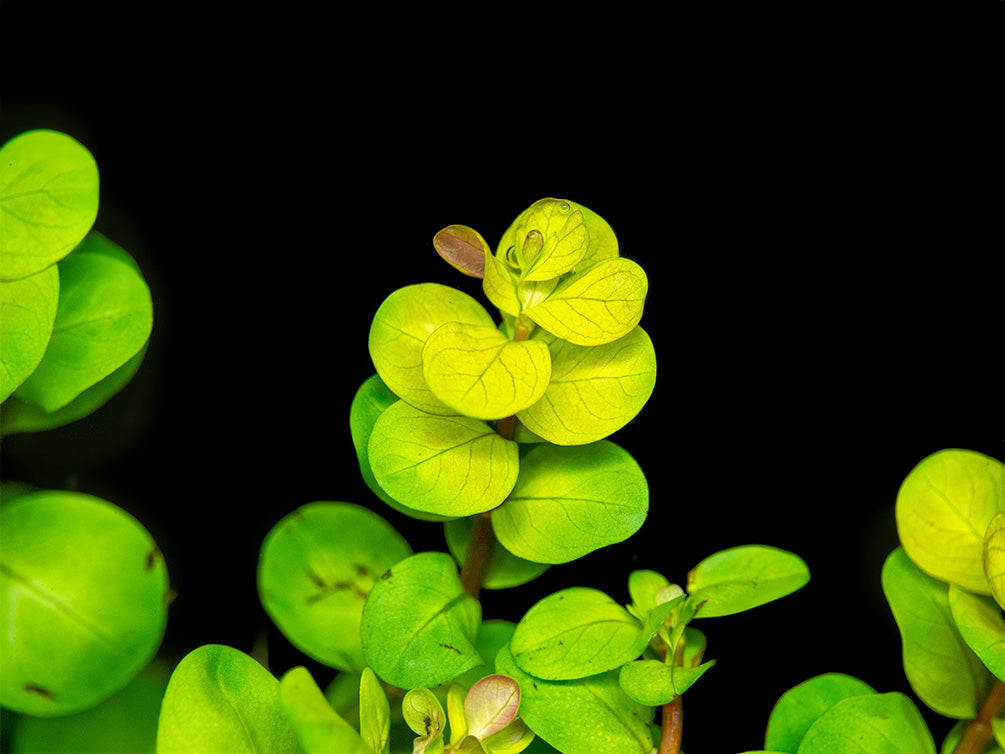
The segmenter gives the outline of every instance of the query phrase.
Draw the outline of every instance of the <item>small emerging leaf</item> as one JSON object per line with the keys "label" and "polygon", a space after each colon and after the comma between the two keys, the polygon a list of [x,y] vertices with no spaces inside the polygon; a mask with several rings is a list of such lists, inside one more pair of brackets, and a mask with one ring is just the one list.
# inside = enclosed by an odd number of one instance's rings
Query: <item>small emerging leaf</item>
{"label": "small emerging leaf", "polygon": [[413,754],[423,754],[443,751],[442,737],[446,721],[442,706],[433,693],[426,688],[418,687],[411,690],[406,694],[402,702],[402,713],[405,721],[409,728],[418,735],[413,750]]}
{"label": "small emerging leaf", "polygon": [[645,659],[630,662],[622,666],[619,673],[619,683],[628,696],[641,704],[655,707],[668,703],[688,689],[710,668],[715,664],[715,659],[695,667],[682,667],[669,665],[659,661]]}
{"label": "small emerging leaf", "polygon": [[433,245],[440,256],[452,266],[468,276],[479,278],[484,278],[485,260],[489,248],[483,237],[476,231],[469,227],[461,225],[451,225],[437,233],[434,237]]}
{"label": "small emerging leaf", "polygon": [[990,590],[983,563],[983,539],[989,523],[997,513],[1005,511],[1005,468],[1001,462],[980,453],[966,450],[950,449],[937,452],[922,460],[906,477],[897,495],[896,516],[899,536],[905,552],[923,571],[940,580],[957,584],[974,593],[988,594]]}
{"label": "small emerging leaf", "polygon": [[730,615],[754,608],[788,595],[804,586],[810,579],[809,570],[802,559],[790,552],[767,546],[751,545],[726,549],[705,559],[689,573],[686,589],[690,596],[689,601],[699,606],[697,617],[704,618]]}
{"label": "small emerging leaf", "polygon": [[359,733],[333,710],[308,670],[303,666],[293,668],[284,675],[279,684],[280,700],[285,715],[296,732],[297,738],[305,754],[328,754],[333,751],[348,754],[371,754],[371,748],[364,742]]}
{"label": "small emerging leaf", "polygon": [[460,413],[478,419],[493,420],[516,414],[539,400],[548,386],[551,373],[551,358],[548,346],[539,340],[512,341],[494,326],[476,326],[450,322],[436,329],[428,338],[422,352],[423,374],[427,384],[439,401]]}
{"label": "small emerging leaf", "polygon": [[517,681],[505,675],[496,674],[485,677],[472,686],[464,700],[464,715],[467,726],[467,734],[483,740],[506,727],[516,717],[520,703],[520,687]]}
{"label": "small emerging leaf", "polygon": [[584,223],[583,214],[575,204],[561,199],[547,198],[536,202],[521,214],[503,237],[503,243],[510,239],[515,246],[522,265],[521,279],[531,281],[543,281],[557,278],[573,269],[586,253],[589,247],[590,235]]}
{"label": "small emerging leaf", "polygon": [[362,671],[359,690],[360,735],[372,754],[384,754],[388,749],[390,722],[390,709],[387,697],[382,686],[371,668],[367,667]]}

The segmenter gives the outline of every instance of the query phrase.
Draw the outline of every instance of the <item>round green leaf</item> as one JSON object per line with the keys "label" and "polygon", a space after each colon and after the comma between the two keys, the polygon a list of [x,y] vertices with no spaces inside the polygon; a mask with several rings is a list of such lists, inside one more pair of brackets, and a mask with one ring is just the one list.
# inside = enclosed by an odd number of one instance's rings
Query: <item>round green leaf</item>
{"label": "round green leaf", "polygon": [[334,711],[308,670],[303,666],[290,669],[280,681],[279,692],[281,707],[287,719],[295,731],[298,741],[306,754],[329,754],[336,752],[343,754],[373,754],[373,750],[365,743],[359,733]]}
{"label": "round green leaf", "polygon": [[506,502],[492,512],[493,529],[499,541],[514,555],[535,562],[555,564],[569,562],[602,547],[625,540],[640,528],[648,512],[649,496],[647,483],[641,468],[625,450],[607,440],[572,448],[549,445],[537,445],[520,460],[520,475]]}
{"label": "round green leaf", "polygon": [[961,719],[974,718],[990,687],[991,675],[980,660],[966,644],[955,624],[949,603],[948,585],[927,575],[910,560],[902,548],[898,548],[887,558],[882,570],[882,587],[900,632],[902,641],[904,670],[913,690],[924,703],[941,715]]}
{"label": "round green leaf", "polygon": [[970,450],[949,449],[936,452],[923,460],[908,474],[901,486],[896,501],[896,518],[900,540],[908,556],[925,572],[940,580],[957,584],[972,592],[987,595],[990,591],[983,564],[983,543],[988,524],[996,514],[1005,510],[1005,468],[1000,461]]}
{"label": "round green leaf", "polygon": [[984,664],[986,668],[1001,680],[1005,681],[1005,623],[1001,610],[990,597],[973,595],[955,584],[949,586],[949,603],[953,619],[963,639]]}
{"label": "round green leaf", "polygon": [[34,130],[16,136],[0,148],[0,249],[0,280],[14,280],[34,275],[67,255],[84,237],[97,217],[99,187],[98,169],[93,157],[85,147],[68,135],[51,130]]}
{"label": "round green leaf", "polygon": [[860,754],[864,752],[879,754],[936,754],[934,740],[919,711],[906,695],[895,692],[850,697],[837,702],[819,717],[808,729],[798,749],[798,754]]}
{"label": "round green leaf", "polygon": [[526,672],[536,677],[551,680],[568,680],[594,675],[618,667],[640,655],[648,638],[641,642],[642,626],[630,613],[604,593],[592,588],[573,587],[559,591],[540,600],[526,613],[517,626],[510,647],[513,660]]}
{"label": "round green leaf", "polygon": [[258,570],[258,591],[266,612],[292,644],[309,656],[329,666],[343,670],[361,671],[364,664],[359,627],[366,598],[375,581],[393,565],[411,554],[410,546],[385,520],[368,509],[348,503],[318,502],[305,505],[283,518],[266,536],[262,546]]}
{"label": "round green leaf", "polygon": [[363,649],[366,662],[382,680],[400,687],[434,686],[452,680],[465,671],[483,662],[474,645],[481,616],[481,605],[463,590],[454,561],[446,553],[426,552],[414,555],[398,563],[375,583],[364,607],[361,630]]}
{"label": "round green leaf", "polygon": [[552,364],[550,382],[542,398],[519,413],[518,417],[525,427],[548,441],[560,445],[581,445],[602,439],[622,428],[639,413],[652,394],[656,379],[656,356],[650,337],[641,327],[637,327],[616,341],[593,347],[578,346],[563,340],[553,340],[549,343]]}
{"label": "round green leaf", "polygon": [[474,418],[493,420],[513,415],[538,401],[545,392],[551,373],[551,360],[548,346],[540,341],[512,341],[494,326],[473,326],[451,321],[436,329],[428,338],[422,352],[423,374],[429,388],[439,400],[457,412]]}
{"label": "round green leaf", "polygon": [[402,716],[409,728],[419,736],[414,743],[413,754],[423,754],[428,751],[442,752],[442,738],[446,720],[442,706],[436,696],[426,688],[419,687],[412,689],[406,693],[402,701]]}
{"label": "round green leaf", "polygon": [[127,385],[142,364],[149,344],[144,344],[140,351],[128,361],[109,375],[85,390],[63,407],[52,412],[48,412],[39,407],[21,400],[16,394],[11,396],[0,411],[0,434],[6,435],[27,432],[41,431],[60,427],[88,416],[106,403]]}
{"label": "round green leaf", "polygon": [[[514,555],[500,545],[492,548],[482,586],[487,589],[504,589],[522,585],[538,577],[547,570],[548,565],[525,560]],[[451,553],[459,563],[464,564],[468,544],[473,526],[473,517],[462,517],[444,523],[445,538]]]}
{"label": "round green leaf", "polygon": [[764,748],[776,752],[796,754],[800,743],[811,725],[825,712],[838,702],[846,698],[876,693],[869,685],[855,677],[839,673],[826,673],[809,679],[783,693],[771,712],[768,722]]}
{"label": "round green leaf", "polygon": [[0,705],[37,716],[63,715],[93,706],[123,688],[153,657],[162,639],[166,624],[168,580],[163,557],[147,531],[123,510],[103,500],[73,492],[44,491],[26,494],[0,508],[0,531],[4,532],[0,559],[0,668]]}
{"label": "round green leaf", "polygon": [[688,601],[700,605],[696,617],[705,618],[729,615],[745,611],[784,597],[801,588],[809,581],[810,574],[805,562],[793,553],[767,546],[751,545],[730,548],[708,557],[689,573],[686,590],[690,596]]}
{"label": "round green leaf", "polygon": [[4,344],[0,354],[0,402],[4,401],[34,370],[42,359],[52,333],[59,295],[59,275],[56,266],[50,266],[32,276],[12,281],[0,281],[0,340]]}
{"label": "round green leaf", "polygon": [[576,204],[583,216],[585,225],[589,234],[589,241],[587,252],[574,269],[583,269],[597,262],[619,256],[619,245],[613,229],[604,219],[588,208],[580,204]]}
{"label": "round green leaf", "polygon": [[34,372],[16,391],[17,398],[51,412],[62,408],[84,391],[109,375],[138,353],[149,338],[152,325],[152,304],[149,290],[140,273],[126,262],[104,253],[89,253],[83,248],[59,263],[60,294],[53,332],[43,359]]}
{"label": "round green leaf", "polygon": [[56,754],[154,754],[160,705],[170,676],[170,669],[155,660],[129,682],[126,687],[95,707],[70,715],[51,717],[18,716],[14,722],[9,751],[15,753],[42,752]]}
{"label": "round green leaf", "polygon": [[505,728],[516,716],[520,703],[520,686],[515,679],[499,674],[494,674],[482,678],[471,687],[464,700],[464,718],[466,722],[467,734],[483,740]]}
{"label": "round green leaf", "polygon": [[368,450],[370,465],[376,480],[390,497],[413,509],[446,516],[466,516],[492,509],[501,503],[513,488],[519,471],[518,445],[503,438],[483,421],[463,416],[439,416],[423,412],[402,400],[388,408],[378,417],[369,440]]}
{"label": "round green leaf", "polygon": [[451,322],[490,327],[496,326],[490,315],[474,298],[454,288],[433,283],[405,286],[390,294],[380,306],[375,314],[369,334],[369,352],[377,373],[394,393],[412,405],[430,413],[451,414],[456,412],[437,399],[429,389],[423,375],[422,350],[430,334],[442,325]]}
{"label": "round green leaf", "polygon": [[521,689],[520,716],[539,737],[565,754],[596,754],[600,752],[617,752],[621,754],[649,754],[654,747],[651,725],[656,709],[638,704],[625,695],[618,682],[618,672],[614,671],[576,680],[552,681],[537,678],[523,671],[512,658],[507,647],[497,654],[496,670],[517,680]]}
{"label": "round green leaf", "polygon": [[556,278],[572,270],[586,254],[589,248],[590,234],[584,222],[584,217],[578,206],[566,200],[547,198],[536,202],[518,217],[504,235],[500,245],[500,254],[513,245],[521,267],[521,279],[531,281],[543,281]]}
{"label": "round green leaf", "polygon": [[245,754],[301,752],[295,731],[284,712],[280,696],[280,684],[261,664],[239,650],[220,645],[205,645],[194,650],[184,657],[172,673],[161,708],[157,739],[157,754]]}
{"label": "round green leaf", "polygon": [[1005,513],[998,513],[990,522],[985,533],[982,556],[985,573],[992,594],[1000,607],[1005,610]]}
{"label": "round green leaf", "polygon": [[350,410],[350,425],[351,435],[362,477],[369,488],[387,505],[401,513],[420,520],[437,521],[446,520],[450,517],[414,510],[391,498],[377,482],[373,474],[369,459],[369,441],[374,424],[385,409],[397,402],[399,399],[376,374],[365,380],[355,395]]}
{"label": "round green leaf", "polygon": [[527,316],[546,330],[559,338],[580,345],[593,346],[611,342],[626,335],[637,326],[641,318],[648,289],[648,277],[639,265],[625,258],[618,257],[604,260],[563,278],[548,298],[526,311]]}

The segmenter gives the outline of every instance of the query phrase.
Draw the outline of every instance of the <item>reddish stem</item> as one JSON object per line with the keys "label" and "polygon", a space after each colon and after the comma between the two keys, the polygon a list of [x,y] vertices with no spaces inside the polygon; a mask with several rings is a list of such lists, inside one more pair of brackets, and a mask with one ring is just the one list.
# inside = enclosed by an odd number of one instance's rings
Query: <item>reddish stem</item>
{"label": "reddish stem", "polygon": [[978,754],[990,739],[993,733],[991,725],[991,721],[1000,714],[1005,704],[1005,682],[996,679],[977,717],[968,724],[960,740],[954,750],[954,754]]}

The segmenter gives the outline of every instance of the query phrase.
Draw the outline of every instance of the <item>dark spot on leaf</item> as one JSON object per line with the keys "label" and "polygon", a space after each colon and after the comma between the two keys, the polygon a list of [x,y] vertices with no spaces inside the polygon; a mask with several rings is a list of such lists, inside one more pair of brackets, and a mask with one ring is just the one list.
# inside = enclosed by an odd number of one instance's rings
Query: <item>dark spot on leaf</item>
{"label": "dark spot on leaf", "polygon": [[54,698],[52,693],[46,688],[30,683],[24,686],[24,690],[29,693],[32,693],[43,697],[49,700],[53,700]]}
{"label": "dark spot on leaf", "polygon": [[385,580],[391,577],[392,573],[391,569],[388,569],[380,578],[382,579],[380,580]]}
{"label": "dark spot on leaf", "polygon": [[155,567],[157,560],[161,555],[159,548],[156,545],[147,553],[145,565],[147,571],[151,570]]}
{"label": "dark spot on leaf", "polygon": [[427,737],[431,735],[431,718],[427,714],[424,718],[424,723]]}
{"label": "dark spot on leaf", "polygon": [[534,689],[538,689],[538,684],[537,686],[536,682],[532,682]]}
{"label": "dark spot on leaf", "polygon": [[360,564],[353,564],[353,568],[356,574],[361,577],[368,576],[373,576],[370,570],[367,566]]}
{"label": "dark spot on leaf", "polygon": [[453,646],[448,644],[442,644],[441,642],[440,646],[443,648],[451,650],[459,655],[463,654],[460,650]]}
{"label": "dark spot on leaf", "polygon": [[307,575],[311,580],[318,588],[325,589],[326,587],[326,582],[322,579],[320,575],[316,573],[313,569],[307,568]]}

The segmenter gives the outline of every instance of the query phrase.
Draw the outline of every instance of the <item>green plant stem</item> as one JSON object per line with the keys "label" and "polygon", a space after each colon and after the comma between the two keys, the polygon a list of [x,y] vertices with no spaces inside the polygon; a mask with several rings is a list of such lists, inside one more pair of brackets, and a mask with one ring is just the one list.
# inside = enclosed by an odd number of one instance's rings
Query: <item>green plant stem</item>
{"label": "green plant stem", "polygon": [[977,717],[968,724],[960,740],[954,750],[954,754],[976,754],[981,751],[992,735],[991,721],[1000,714],[1005,706],[1005,682],[996,679]]}

